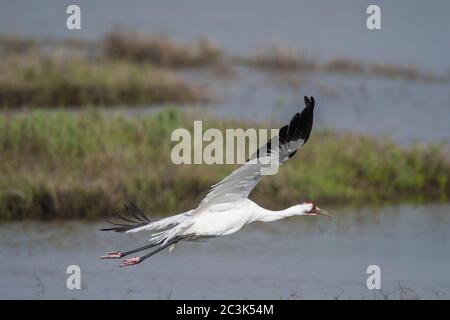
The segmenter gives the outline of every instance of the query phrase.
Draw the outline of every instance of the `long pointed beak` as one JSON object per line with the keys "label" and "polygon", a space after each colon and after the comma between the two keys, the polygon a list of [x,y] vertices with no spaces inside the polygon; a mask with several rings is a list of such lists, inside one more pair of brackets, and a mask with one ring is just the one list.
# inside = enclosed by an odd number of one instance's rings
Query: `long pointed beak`
{"label": "long pointed beak", "polygon": [[333,214],[326,211],[318,207],[316,207],[316,213],[317,215],[321,215],[329,217],[332,217],[333,215]]}

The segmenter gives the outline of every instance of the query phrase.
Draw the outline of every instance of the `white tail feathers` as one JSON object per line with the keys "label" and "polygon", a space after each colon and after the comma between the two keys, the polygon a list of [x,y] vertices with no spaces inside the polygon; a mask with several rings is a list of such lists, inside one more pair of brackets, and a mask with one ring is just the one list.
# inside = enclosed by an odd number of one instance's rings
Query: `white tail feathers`
{"label": "white tail feathers", "polygon": [[161,230],[169,228],[172,226],[176,225],[185,220],[186,217],[184,213],[173,216],[161,219],[157,221],[153,222],[151,222],[143,226],[139,227],[126,231],[126,233],[133,233],[143,231],[148,231]]}
{"label": "white tail feathers", "polygon": [[182,231],[184,230],[192,224],[191,222],[192,218],[188,212],[169,217],[153,222],[149,223],[146,225],[139,227],[126,231],[126,233],[134,233],[143,231],[147,231],[152,232],[152,236],[149,240],[153,243],[160,243],[165,244],[172,239],[178,235],[182,235]]}

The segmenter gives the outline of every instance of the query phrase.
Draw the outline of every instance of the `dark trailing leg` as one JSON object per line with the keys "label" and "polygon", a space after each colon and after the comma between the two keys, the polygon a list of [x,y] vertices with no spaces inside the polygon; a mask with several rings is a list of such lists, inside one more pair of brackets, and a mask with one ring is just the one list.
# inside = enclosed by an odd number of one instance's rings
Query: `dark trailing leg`
{"label": "dark trailing leg", "polygon": [[188,235],[184,235],[186,236],[179,236],[174,238],[164,245],[161,246],[155,250],[141,257],[135,257],[127,259],[124,260],[122,264],[120,264],[120,267],[128,266],[133,265],[140,263],[146,259],[163,250],[171,245],[189,237],[191,237]]}
{"label": "dark trailing leg", "polygon": [[133,253],[148,249],[156,246],[158,244],[148,244],[150,245],[143,246],[138,248],[123,252],[119,251],[108,252],[107,254],[101,257],[101,259],[116,259],[124,257]]}

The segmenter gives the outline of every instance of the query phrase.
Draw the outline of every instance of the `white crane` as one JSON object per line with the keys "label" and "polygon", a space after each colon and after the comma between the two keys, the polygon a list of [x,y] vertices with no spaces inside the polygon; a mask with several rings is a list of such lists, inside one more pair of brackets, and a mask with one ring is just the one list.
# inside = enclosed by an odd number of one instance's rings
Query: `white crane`
{"label": "white crane", "polygon": [[306,106],[302,112],[295,114],[289,124],[281,128],[278,135],[279,147],[272,150],[272,140],[264,148],[260,148],[254,156],[216,185],[212,186],[210,191],[195,209],[156,221],[149,220],[141,210],[132,203],[125,205],[126,211],[135,218],[116,215],[121,219],[120,223],[109,222],[116,226],[110,228],[102,229],[102,231],[113,230],[117,232],[133,233],[143,231],[151,232],[152,236],[148,245],[125,252],[119,251],[109,252],[100,258],[107,259],[115,259],[124,257],[134,253],[154,247],[159,247],[146,255],[125,259],[120,266],[127,266],[137,264],[169,246],[173,246],[181,240],[196,240],[227,235],[237,232],[245,225],[257,221],[270,222],[292,216],[306,215],[310,216],[321,215],[330,216],[330,214],[309,202],[304,202],[280,211],[273,211],[262,208],[248,198],[249,194],[262,177],[261,169],[277,156],[280,164],[292,157],[301,146],[306,143],[310,135],[313,122],[314,98],[305,96],[304,100]]}

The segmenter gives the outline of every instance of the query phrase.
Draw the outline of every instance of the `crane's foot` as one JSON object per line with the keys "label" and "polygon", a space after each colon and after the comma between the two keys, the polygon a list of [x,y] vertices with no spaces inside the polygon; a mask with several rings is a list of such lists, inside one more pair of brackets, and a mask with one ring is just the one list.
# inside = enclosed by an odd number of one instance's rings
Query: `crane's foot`
{"label": "crane's foot", "polygon": [[122,264],[118,265],[121,267],[129,266],[137,264],[141,262],[141,258],[139,257],[132,257],[134,258],[130,258],[123,260]]}
{"label": "crane's foot", "polygon": [[118,251],[112,251],[114,252],[109,252],[105,255],[100,257],[102,259],[117,259],[122,257],[123,256],[122,252]]}

